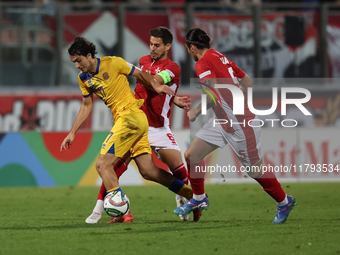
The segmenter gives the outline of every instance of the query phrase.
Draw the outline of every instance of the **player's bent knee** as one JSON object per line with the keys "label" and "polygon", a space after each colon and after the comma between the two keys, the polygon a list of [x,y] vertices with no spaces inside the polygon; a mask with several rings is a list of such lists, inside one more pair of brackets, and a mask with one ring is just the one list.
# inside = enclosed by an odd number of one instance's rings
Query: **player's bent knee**
{"label": "player's bent knee", "polygon": [[96,163],[96,169],[99,175],[101,176],[102,174],[105,170],[106,166],[104,162],[102,160],[98,159]]}
{"label": "player's bent knee", "polygon": [[152,181],[153,179],[154,181],[154,178],[150,172],[146,171],[144,171],[140,170],[140,173],[142,177],[146,180]]}
{"label": "player's bent knee", "polygon": [[143,167],[139,168],[140,173],[142,177],[146,180],[153,181],[157,182],[158,180],[157,175],[158,177],[159,171],[164,171],[159,169],[155,166],[150,166],[148,167]]}
{"label": "player's bent knee", "polygon": [[99,163],[99,159],[96,163],[96,169],[99,175],[101,175],[102,171],[103,167],[102,169],[102,165],[100,161]]}
{"label": "player's bent knee", "polygon": [[259,162],[254,165],[250,166],[248,171],[247,172],[250,177],[255,179],[256,178],[260,177],[263,173],[263,162],[261,159]]}

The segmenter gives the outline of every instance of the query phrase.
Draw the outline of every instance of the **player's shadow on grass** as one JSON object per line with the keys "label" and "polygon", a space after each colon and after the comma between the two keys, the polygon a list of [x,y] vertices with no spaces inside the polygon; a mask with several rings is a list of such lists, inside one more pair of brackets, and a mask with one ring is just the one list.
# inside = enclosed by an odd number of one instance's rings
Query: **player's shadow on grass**
{"label": "player's shadow on grass", "polygon": [[32,225],[27,224],[26,227],[24,224],[20,224],[20,226],[16,226],[0,227],[0,231],[3,230],[35,230],[39,231],[44,230],[58,230],[77,229],[82,229],[86,230],[87,229],[106,228],[112,224],[99,223],[97,224],[86,224],[86,223],[82,221],[82,222],[71,224],[67,224],[48,226],[44,226],[40,225],[40,227],[38,224]]}
{"label": "player's shadow on grass", "polygon": [[[120,226],[113,229],[117,232],[121,233],[150,233],[156,231],[164,232],[169,231],[177,231],[182,230],[184,231],[202,229],[200,230],[209,229],[227,228],[240,227],[254,225],[258,225],[265,226],[263,225],[274,226],[274,224],[271,224],[271,220],[249,219],[250,220],[233,219],[211,220],[203,219],[198,222],[188,221],[184,222],[180,220],[142,220],[135,219],[135,221],[131,223],[120,223],[108,224],[103,221],[97,224],[87,224],[82,220],[73,224],[66,224],[50,226],[41,226],[44,224],[22,224],[14,226],[0,227],[0,230],[35,230],[40,231],[53,230],[84,229],[84,233],[88,234],[88,230],[105,229],[111,228],[114,226]],[[289,219],[289,221],[283,225],[297,225],[301,223],[302,219]],[[314,219],[321,222],[330,221],[340,222],[338,218],[333,219]],[[107,231],[102,233],[95,233],[98,234],[107,234]],[[168,224],[165,226],[160,226],[163,224]],[[60,219],[55,219],[55,222]],[[142,229],[146,227],[147,229]]]}
{"label": "player's shadow on grass", "polygon": [[[52,230],[82,229],[86,230],[90,229],[109,228],[115,226],[125,227],[121,229],[123,233],[127,230],[134,229],[133,233],[144,233],[156,231],[170,231],[174,230],[203,229],[221,228],[230,225],[234,225],[232,220],[221,220],[201,221],[197,223],[190,221],[185,222],[178,220],[164,220],[166,221],[158,220],[149,221],[141,220],[136,219],[133,223],[122,223],[106,224],[105,221],[101,222],[97,224],[87,224],[83,221],[72,224],[67,224],[47,226],[43,224],[45,223],[39,224],[28,224],[15,224],[14,226],[0,227],[0,230],[38,230],[36,231]],[[139,230],[135,228],[137,228],[146,227],[151,227],[150,230],[141,229]],[[156,228],[153,226],[167,224],[166,226],[158,227]],[[219,224],[221,226],[217,226],[213,223]],[[58,221],[58,219],[55,219],[54,222]],[[117,231],[118,229],[114,229]]]}

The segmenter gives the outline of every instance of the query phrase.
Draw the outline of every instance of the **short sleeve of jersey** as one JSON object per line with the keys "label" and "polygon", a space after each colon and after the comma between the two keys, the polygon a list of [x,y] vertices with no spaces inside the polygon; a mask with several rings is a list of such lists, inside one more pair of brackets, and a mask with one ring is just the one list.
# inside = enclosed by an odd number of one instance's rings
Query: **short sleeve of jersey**
{"label": "short sleeve of jersey", "polygon": [[91,89],[86,86],[82,80],[81,81],[80,75],[84,73],[80,73],[78,76],[78,80],[79,86],[81,90],[83,97],[87,97],[91,95],[92,92]]}
{"label": "short sleeve of jersey", "polygon": [[134,65],[119,57],[116,57],[112,59],[114,66],[118,73],[120,73],[126,75],[132,75],[135,69],[135,67]]}
{"label": "short sleeve of jersey", "polygon": [[236,65],[233,61],[229,60],[229,64],[230,64],[233,70],[235,75],[239,80],[244,78],[245,76],[245,72]]}
{"label": "short sleeve of jersey", "polygon": [[217,77],[214,70],[209,63],[208,63],[204,61],[200,61],[196,64],[195,69],[195,71],[198,78],[203,81],[213,79]]}
{"label": "short sleeve of jersey", "polygon": [[167,71],[169,74],[172,80],[170,80],[174,83],[178,83],[179,79],[180,79],[181,71],[179,67],[176,63],[172,62],[170,65],[166,66],[165,71]]}

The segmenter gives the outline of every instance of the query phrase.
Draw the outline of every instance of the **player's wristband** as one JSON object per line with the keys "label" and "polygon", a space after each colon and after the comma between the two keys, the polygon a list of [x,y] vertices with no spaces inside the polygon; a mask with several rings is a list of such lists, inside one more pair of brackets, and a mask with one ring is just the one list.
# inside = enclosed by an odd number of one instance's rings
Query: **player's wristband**
{"label": "player's wristband", "polygon": [[156,74],[162,77],[164,81],[164,84],[166,84],[170,82],[171,81],[171,77],[169,73],[165,70],[162,71]]}

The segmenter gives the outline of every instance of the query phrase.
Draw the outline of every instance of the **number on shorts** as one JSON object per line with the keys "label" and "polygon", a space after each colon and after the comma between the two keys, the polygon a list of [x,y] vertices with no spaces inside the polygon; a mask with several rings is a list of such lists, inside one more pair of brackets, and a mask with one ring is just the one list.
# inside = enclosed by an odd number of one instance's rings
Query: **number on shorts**
{"label": "number on shorts", "polygon": [[176,141],[172,134],[171,133],[167,133],[168,138],[169,138],[172,143],[172,144],[177,145]]}
{"label": "number on shorts", "polygon": [[109,139],[110,139],[113,134],[113,132],[110,132],[110,134],[106,141],[104,142],[107,143]]}
{"label": "number on shorts", "polygon": [[246,159],[246,155],[245,150],[240,150],[239,153],[240,157],[245,160]]}

